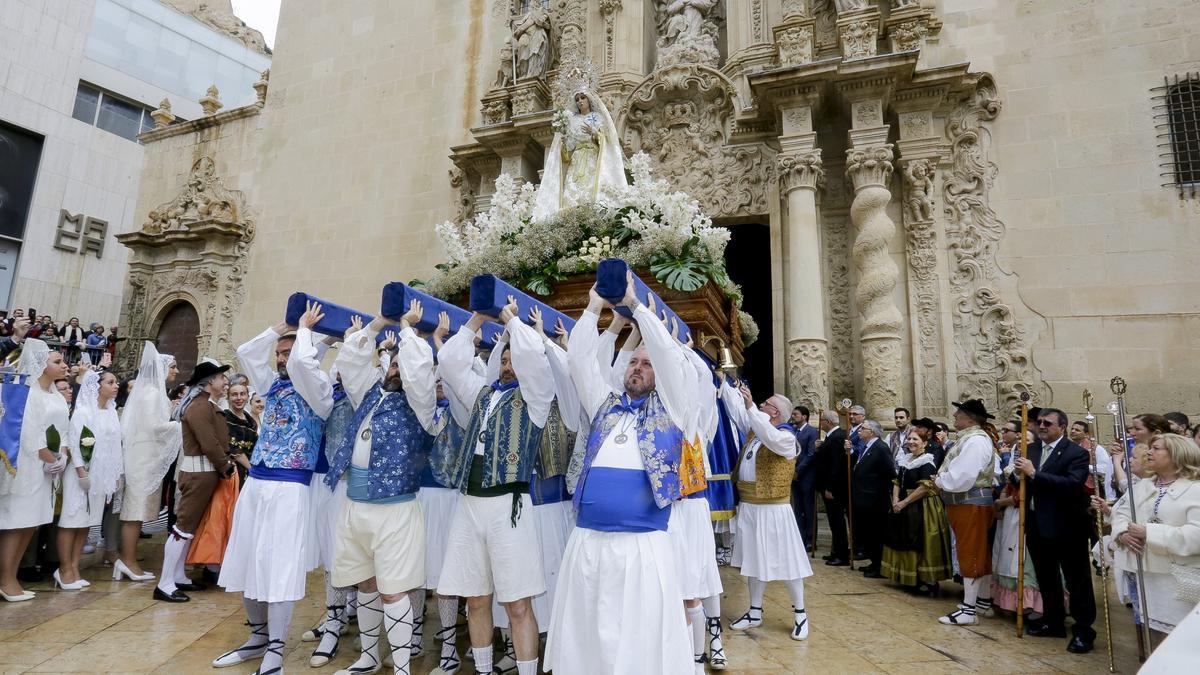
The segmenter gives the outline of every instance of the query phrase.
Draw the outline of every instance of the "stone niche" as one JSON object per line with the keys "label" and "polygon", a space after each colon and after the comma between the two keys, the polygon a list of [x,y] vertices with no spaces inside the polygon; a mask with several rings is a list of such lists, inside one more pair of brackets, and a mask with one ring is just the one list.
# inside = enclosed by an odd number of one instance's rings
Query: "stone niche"
{"label": "stone niche", "polygon": [[130,249],[129,271],[120,320],[123,337],[137,347],[118,350],[117,372],[133,374],[138,366],[142,341],[155,339],[166,315],[181,302],[191,304],[201,320],[196,350],[200,357],[212,357],[224,363],[233,363],[234,353],[231,336],[236,311],[246,298],[242,282],[247,266],[249,249],[255,234],[255,226],[243,192],[226,188],[212,158],[202,155],[193,165],[185,183],[175,198],[152,209],[138,231],[117,235],[117,240]]}

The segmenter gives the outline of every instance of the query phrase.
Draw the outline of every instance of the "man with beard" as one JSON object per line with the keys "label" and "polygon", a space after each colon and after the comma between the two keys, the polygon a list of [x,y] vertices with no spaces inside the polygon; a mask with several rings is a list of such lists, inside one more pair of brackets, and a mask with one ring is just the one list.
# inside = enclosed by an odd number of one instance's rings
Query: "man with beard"
{"label": "man with beard", "polygon": [[428,463],[436,401],[432,349],[410,326],[420,321],[423,309],[415,299],[401,319],[398,348],[383,377],[373,363],[375,337],[389,322],[381,317],[347,338],[334,363],[356,411],[335,453],[324,481],[333,489],[348,470],[347,490],[335,531],[334,560],[330,582],[335,587],[358,586],[358,617],[362,651],[359,659],[341,674],[376,673],[383,660],[380,653],[381,625],[386,633],[396,673],[409,673],[414,611],[408,593],[425,582],[425,532],[421,509],[416,499],[422,469]]}
{"label": "man with beard", "polygon": [[468,627],[477,672],[492,672],[493,594],[508,615],[519,675],[534,675],[537,671],[539,636],[531,599],[546,590],[541,551],[532,512],[533,504],[529,491],[535,461],[555,393],[555,385],[542,336],[521,320],[513,297],[498,315],[507,330],[508,344],[501,348],[499,377],[490,383],[471,368],[475,355],[474,338],[486,318],[477,312],[439,351],[440,371],[452,397],[473,402],[463,445],[434,469],[446,484],[466,492],[460,495],[449,530],[445,561],[438,587],[438,595],[466,597],[468,608]]}
{"label": "man with beard", "polygon": [[681,600],[683,596],[678,577],[679,566],[667,530],[674,502],[681,497],[679,466],[686,431],[693,416],[695,375],[681,345],[652,312],[638,301],[631,278],[621,304],[631,310],[645,344],[634,352],[625,371],[623,386],[617,390],[597,358],[599,313],[609,305],[592,287],[588,306],[571,333],[568,351],[570,370],[583,407],[592,420],[580,477],[573,497],[578,521],[570,536],[561,567],[546,652],[546,669],[564,673],[650,673],[682,675],[696,670]]}
{"label": "man with beard", "polygon": [[[307,545],[306,537],[297,535],[296,524],[309,522],[308,486],[317,463],[326,419],[333,408],[333,387],[330,378],[320,367],[312,327],[324,316],[318,303],[309,303],[294,334],[284,323],[269,328],[236,350],[253,388],[266,393],[260,433],[252,454],[249,476],[235,508],[233,524],[218,583],[230,592],[241,592],[251,634],[245,644],[213,660],[213,667],[227,667],[261,656],[260,675],[282,673],[284,643],[296,600],[304,598]],[[269,365],[273,346],[275,369]]]}

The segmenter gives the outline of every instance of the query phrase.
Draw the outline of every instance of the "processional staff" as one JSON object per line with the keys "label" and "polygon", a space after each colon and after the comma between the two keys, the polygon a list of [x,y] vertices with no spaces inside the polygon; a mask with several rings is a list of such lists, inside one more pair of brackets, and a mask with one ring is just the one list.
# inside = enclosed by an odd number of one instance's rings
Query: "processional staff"
{"label": "processional staff", "polygon": [[[1132,493],[1134,477],[1132,465],[1132,448],[1126,440],[1125,411],[1124,395],[1126,391],[1126,384],[1122,377],[1113,377],[1110,383],[1110,389],[1117,399],[1109,404],[1108,409],[1114,416],[1114,438],[1123,445],[1128,484],[1125,497],[1129,506],[1131,523],[1138,523],[1135,499]],[[1139,626],[1135,623],[1139,661],[1144,662],[1151,645],[1148,622],[1149,617],[1145,583],[1144,565],[1142,553],[1136,553],[1136,581],[1138,600],[1140,606],[1141,622]]]}
{"label": "processional staff", "polygon": [[[1106,554],[1106,546],[1104,540],[1104,513],[1102,508],[1096,508],[1096,522],[1098,547],[1100,559],[1102,586],[1101,591],[1103,602],[1109,664],[1109,672],[1114,674],[1115,668],[1112,641],[1112,632],[1108,593],[1109,566]],[[1095,490],[1095,495],[1105,501],[1104,478],[1098,467],[1098,453],[1105,450],[1098,442],[1092,442],[1091,468]],[[1086,411],[1085,420],[1090,430],[1094,430],[1098,440],[1099,434],[1095,426],[1096,418],[1091,409],[1093,401],[1093,396],[1089,389],[1083,389],[1083,401]]]}
{"label": "processional staff", "polygon": [[[1017,598],[1016,623],[1017,627],[1017,637],[1022,639],[1024,631],[1024,588],[1026,513],[1026,479],[1025,474],[1019,472],[1019,500],[1018,545]],[[1027,458],[1028,444],[1028,437],[1027,432],[1030,395],[1026,390],[1020,393],[1021,400],[1020,413],[1020,435],[1018,447],[1018,458],[1023,459]]]}
{"label": "processional staff", "polygon": [[[847,449],[845,455],[847,471],[847,539],[849,568],[854,570],[853,519],[852,474],[852,449]],[[851,399],[845,398],[838,403],[837,408],[841,428],[845,433],[845,442],[850,444],[850,427],[849,414],[852,403]]]}

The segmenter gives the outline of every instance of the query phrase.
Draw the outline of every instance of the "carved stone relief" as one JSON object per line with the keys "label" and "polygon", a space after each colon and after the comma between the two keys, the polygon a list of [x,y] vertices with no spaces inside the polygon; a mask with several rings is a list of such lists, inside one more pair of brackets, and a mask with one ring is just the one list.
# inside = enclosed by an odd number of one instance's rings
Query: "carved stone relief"
{"label": "carved stone relief", "polygon": [[828,348],[824,340],[808,340],[798,339],[789,341],[787,348],[787,381],[789,389],[788,394],[795,405],[804,405],[814,412],[819,409],[828,409],[829,386],[828,377]]}
{"label": "carved stone relief", "polygon": [[870,57],[876,55],[877,51],[878,23],[876,18],[868,19],[854,20],[847,22],[838,21],[838,32],[844,58],[851,59]]}
{"label": "carved stone relief", "polygon": [[802,65],[813,61],[814,53],[814,28],[812,22],[806,22],[801,24],[778,28],[776,34],[776,44],[779,55],[779,62],[781,66]]}
{"label": "carved stone relief", "polygon": [[[199,353],[230,363],[234,357],[231,335],[234,316],[246,299],[242,282],[247,270],[250,246],[255,238],[255,226],[242,191],[228,189],[216,173],[215,162],[205,155],[196,161],[178,197],[153,209],[139,231],[118,235],[118,240],[130,249],[129,281],[122,307],[121,327],[133,345],[155,337],[154,331],[161,314],[177,299],[186,299],[200,311],[201,325],[198,347]],[[136,369],[140,348],[120,351],[119,371],[130,372]]]}
{"label": "carved stone relief", "polygon": [[629,155],[643,150],[651,157],[657,174],[698,200],[706,212],[714,217],[768,213],[767,190],[773,175],[773,153],[760,144],[727,146],[736,97],[733,87],[721,73],[704,66],[673,66],[656,71],[631,93],[621,123],[624,148]]}
{"label": "carved stone relief", "polygon": [[925,23],[919,20],[912,20],[890,27],[888,33],[893,52],[915,51],[920,49],[927,31]]}
{"label": "carved stone relief", "polygon": [[909,308],[914,318],[920,388],[917,394],[924,414],[942,414],[947,403],[942,374],[941,310],[940,287],[937,271],[937,257],[940,250],[934,219],[933,199],[937,165],[934,159],[917,159],[906,162],[903,169],[905,192],[904,224],[906,231],[906,257],[909,269]]}
{"label": "carved stone relief", "polygon": [[[1034,401],[1047,401],[1048,391],[1032,358],[1026,326],[1017,316],[1018,307],[1005,301],[1004,287],[1015,293],[1015,275],[1000,268],[996,255],[1006,228],[988,203],[989,192],[999,167],[989,158],[991,135],[985,123],[995,119],[1001,109],[991,77],[983,78],[972,95],[955,109],[946,122],[946,132],[951,144],[951,168],[944,181],[947,244],[949,249],[950,289],[954,305],[953,322],[958,394],[963,397],[982,398],[989,407],[1008,415],[1018,408],[1020,392],[1029,391]],[[1028,316],[1028,308],[1020,307]]]}
{"label": "carved stone relief", "polygon": [[850,257],[851,246],[850,227],[844,207],[844,203],[831,200],[830,195],[834,185],[842,185],[842,180],[831,180],[827,189],[823,210],[822,239],[828,274],[827,313],[831,339],[829,344],[831,381],[829,391],[833,397],[855,396],[854,362],[858,360],[857,351],[857,338],[854,332],[850,309],[853,305],[851,284]]}
{"label": "carved stone relief", "polygon": [[682,64],[698,64],[719,68],[721,55],[717,45],[721,21],[719,0],[657,0],[658,48],[657,69]]}
{"label": "carved stone relief", "polygon": [[622,0],[600,0],[600,5],[599,9],[605,23],[605,44],[604,71],[611,70],[614,66],[615,61],[614,48],[614,34],[616,14],[622,9]]}

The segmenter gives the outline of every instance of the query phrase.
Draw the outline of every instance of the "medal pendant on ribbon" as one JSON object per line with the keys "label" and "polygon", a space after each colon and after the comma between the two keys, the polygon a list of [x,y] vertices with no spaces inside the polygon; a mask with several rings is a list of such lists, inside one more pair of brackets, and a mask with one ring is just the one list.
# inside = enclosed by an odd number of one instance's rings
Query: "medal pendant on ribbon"
{"label": "medal pendant on ribbon", "polygon": [[362,431],[361,436],[362,441],[371,441],[371,432],[370,428],[367,428]]}
{"label": "medal pendant on ribbon", "polygon": [[624,444],[628,439],[627,434],[622,432],[617,435],[614,440],[618,444]]}

